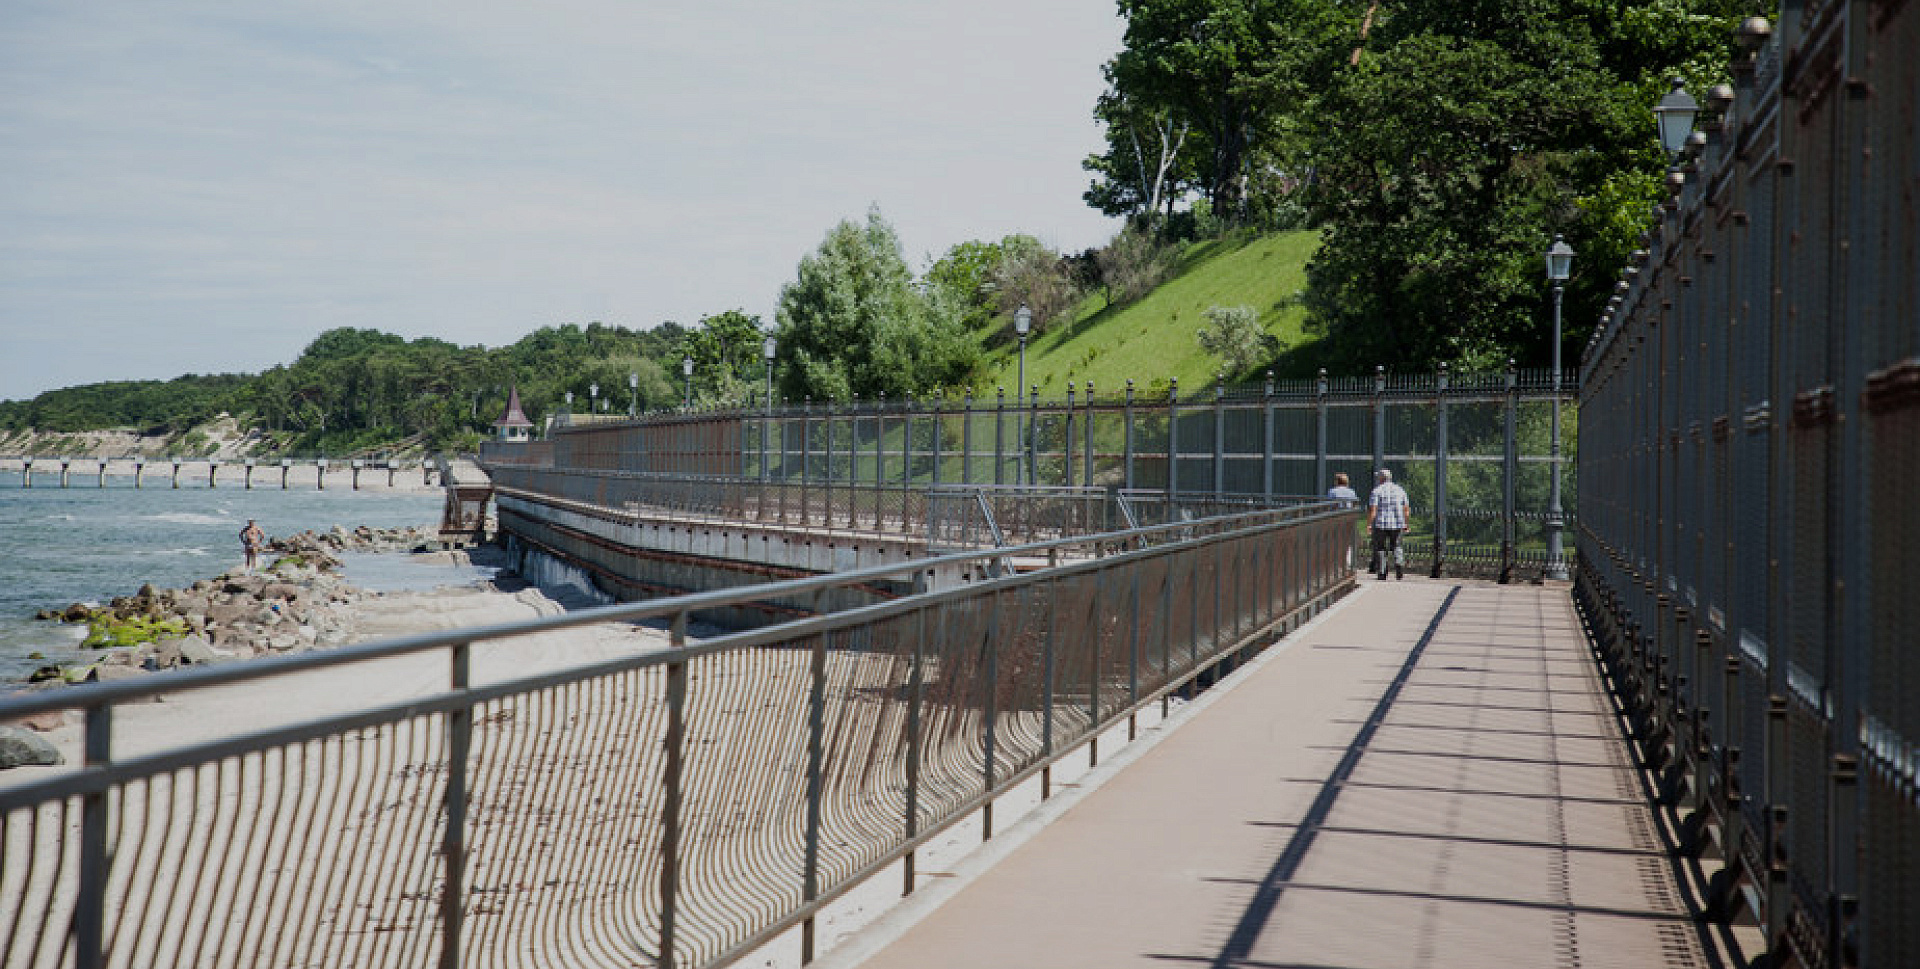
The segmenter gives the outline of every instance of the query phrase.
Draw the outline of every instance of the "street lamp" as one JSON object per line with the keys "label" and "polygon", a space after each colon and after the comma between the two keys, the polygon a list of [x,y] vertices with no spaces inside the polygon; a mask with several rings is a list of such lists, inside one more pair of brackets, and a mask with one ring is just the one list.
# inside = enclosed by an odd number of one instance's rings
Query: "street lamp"
{"label": "street lamp", "polygon": [[597,382],[590,383],[589,391],[590,395],[589,410],[590,414],[599,409],[599,404],[598,393],[599,387]]}
{"label": "street lamp", "polygon": [[770,412],[773,398],[772,375],[772,369],[777,347],[775,336],[769,335],[763,339],[762,352],[765,367],[767,398],[767,407]]}
{"label": "street lamp", "polygon": [[1562,535],[1564,523],[1561,493],[1561,423],[1560,419],[1561,369],[1561,321],[1564,284],[1569,276],[1574,250],[1559,234],[1545,254],[1547,277],[1553,285],[1552,372],[1552,418],[1550,444],[1551,484],[1547,524],[1548,534],[1548,578],[1559,580],[1567,579],[1567,570],[1564,562]]}
{"label": "street lamp", "polygon": [[686,409],[691,409],[692,385],[692,378],[694,363],[690,356],[683,356],[682,368],[685,379],[685,405]]}
{"label": "street lamp", "polygon": [[637,418],[637,391],[639,379],[637,372],[631,372],[628,381],[630,389],[630,409],[629,414],[630,418]]}
{"label": "street lamp", "polygon": [[[1031,323],[1031,310],[1023,302],[1014,313],[1014,323],[1019,345],[1019,359],[1018,380],[1016,384],[1016,439],[1020,444],[1021,451],[1025,449],[1026,433],[1024,422],[1024,398],[1026,383],[1024,374],[1026,345]],[[1016,482],[1026,480],[1026,476],[1022,474],[1022,463],[1020,458],[1016,455]],[[1030,466],[1026,470],[1029,475],[1032,471]]]}
{"label": "street lamp", "polygon": [[1671,79],[1672,88],[1654,108],[1660,140],[1670,157],[1677,157],[1684,148],[1699,108],[1697,101],[1684,89],[1684,79],[1676,76]]}

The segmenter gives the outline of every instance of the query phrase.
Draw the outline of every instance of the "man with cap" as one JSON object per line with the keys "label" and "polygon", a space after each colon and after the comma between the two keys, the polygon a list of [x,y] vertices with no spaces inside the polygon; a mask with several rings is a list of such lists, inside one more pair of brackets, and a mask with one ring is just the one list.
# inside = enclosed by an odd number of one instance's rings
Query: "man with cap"
{"label": "man with cap", "polygon": [[1379,579],[1386,580],[1390,562],[1398,579],[1404,579],[1404,554],[1401,548],[1401,539],[1410,522],[1410,502],[1404,490],[1393,482],[1390,470],[1382,468],[1376,472],[1375,484],[1368,498],[1368,522],[1371,538],[1371,569]]}

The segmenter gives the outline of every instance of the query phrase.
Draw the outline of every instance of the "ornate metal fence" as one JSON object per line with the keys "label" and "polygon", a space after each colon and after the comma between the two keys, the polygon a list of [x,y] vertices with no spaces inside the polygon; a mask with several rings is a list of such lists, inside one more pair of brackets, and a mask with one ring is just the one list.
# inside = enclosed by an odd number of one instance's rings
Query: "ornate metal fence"
{"label": "ornate metal fence", "polygon": [[[1176,383],[1145,390],[1068,385],[1065,397],[878,401],[718,411],[554,428],[552,468],[719,476],[783,486],[787,500],[823,500],[825,494],[886,491],[965,486],[1077,488],[1161,492],[1169,496],[1258,496],[1269,501],[1325,495],[1336,472],[1345,472],[1364,499],[1378,467],[1391,469],[1414,503],[1414,521],[1408,544],[1412,565],[1427,573],[1532,578],[1555,571],[1549,559],[1549,530],[1564,524],[1550,515],[1552,374],[1546,370],[1452,375],[1439,373],[1269,382],[1182,397]],[[525,462],[523,445],[493,445],[482,453],[490,468]],[[1570,420],[1564,466],[1571,482],[1578,426]],[[1578,382],[1565,374],[1561,393],[1570,398]],[[1573,509],[1576,495],[1569,487],[1564,507]]]}
{"label": "ornate metal fence", "polygon": [[1650,760],[1665,771],[1666,793],[1686,813],[1694,849],[1725,864],[1712,886],[1715,914],[1760,918],[1776,966],[1920,965],[1920,654],[1915,654],[1920,524],[1909,479],[1920,451],[1920,211],[1920,142],[1914,138],[1920,86],[1920,6],[1909,3],[1785,3],[1777,34],[1750,22],[1733,89],[1713,92],[1704,145],[1684,159],[1676,190],[1618,288],[1623,298],[1584,355],[1579,596],[1629,700]]}
{"label": "ornate metal fence", "polygon": [[[917,847],[977,810],[991,827],[991,801],[1049,765],[1205,671],[1290,629],[1350,589],[1354,512],[1321,504],[1094,536],[1008,550],[1008,554],[1068,564],[690,643],[687,617],[743,603],[826,596],[835,589],[999,556],[973,554],[171,674],[0,700],[0,721],[70,709],[85,713],[85,764],[0,789],[0,966],[695,966],[723,964],[799,925],[810,957],[812,916],[850,887],[904,859],[909,890]],[[529,671],[524,637],[597,623],[648,620],[670,623],[669,644],[581,668]],[[159,699],[194,704],[207,737],[156,735],[140,718]],[[245,725],[238,737],[216,728],[226,716]]]}

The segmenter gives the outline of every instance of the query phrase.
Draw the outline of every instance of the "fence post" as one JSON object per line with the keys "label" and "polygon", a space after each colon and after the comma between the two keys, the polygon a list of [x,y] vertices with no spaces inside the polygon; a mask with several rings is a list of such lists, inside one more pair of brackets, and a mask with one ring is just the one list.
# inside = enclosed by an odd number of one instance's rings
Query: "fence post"
{"label": "fence post", "polygon": [[1125,488],[1130,490],[1136,487],[1134,463],[1135,440],[1134,415],[1134,381],[1129,377],[1126,381],[1123,408],[1123,479]]}
{"label": "fence post", "polygon": [[[1053,748],[1057,674],[1057,618],[1060,604],[1057,579],[1049,582],[1049,604],[1046,631],[1043,648],[1043,692],[1042,757],[1044,763],[1041,781],[1043,801],[1051,796],[1051,767]],[[1022,588],[1038,589],[1038,582]],[[1030,611],[1024,609],[1022,615],[1031,615]]]}
{"label": "fence post", "polygon": [[1225,433],[1224,386],[1225,374],[1217,374],[1215,385],[1213,444],[1213,492],[1216,497],[1225,493],[1224,437]]}
{"label": "fence post", "polygon": [[1373,425],[1372,456],[1373,468],[1368,469],[1370,479],[1375,471],[1385,467],[1385,455],[1386,419],[1384,398],[1386,381],[1384,366],[1376,365],[1373,383],[1372,408]]}
{"label": "fence post", "polygon": [[972,474],[972,433],[974,402],[972,393],[969,389],[965,395],[963,403],[962,448],[960,483],[969,486],[974,484]]}
{"label": "fence post", "polygon": [[1038,385],[1033,385],[1029,388],[1028,403],[1027,425],[1023,432],[1024,438],[1023,444],[1026,453],[1027,483],[1028,487],[1036,487],[1038,478],[1037,472],[1039,419],[1038,406]]}
{"label": "fence post", "polygon": [[1274,495],[1274,463],[1275,459],[1274,436],[1275,413],[1274,408],[1274,379],[1272,370],[1267,370],[1264,388],[1261,455],[1262,455],[1262,491],[1270,502]]}
{"label": "fence post", "polygon": [[1063,467],[1062,486],[1071,486],[1074,478],[1074,456],[1075,388],[1072,381],[1068,381],[1066,388],[1066,408],[1064,422],[1064,432],[1062,448]]}
{"label": "fence post", "polygon": [[1170,378],[1167,402],[1168,414],[1166,473],[1167,480],[1166,491],[1168,498],[1169,515],[1172,515],[1172,507],[1178,496],[1178,401],[1177,378]]}
{"label": "fence post", "polygon": [[1448,480],[1448,454],[1449,438],[1447,394],[1449,386],[1448,366],[1444,362],[1439,365],[1436,386],[1436,412],[1434,518],[1434,531],[1432,561],[1430,577],[1438,578],[1444,573],[1446,549]]}
{"label": "fence post", "polygon": [[1325,368],[1320,368],[1317,375],[1316,392],[1316,451],[1315,484],[1316,489],[1329,487],[1328,468],[1329,443],[1328,438],[1328,402],[1329,384],[1328,373]]}
{"label": "fence post", "polygon": [[1095,443],[1094,438],[1095,422],[1094,395],[1094,381],[1088,380],[1085,386],[1085,415],[1082,432],[1084,453],[1083,468],[1083,486],[1091,488],[1095,483]]}
{"label": "fence post", "polygon": [[996,387],[997,402],[995,412],[994,457],[994,484],[998,486],[1004,484],[1004,427],[1005,395],[1003,387]]}
{"label": "fence post", "polygon": [[1510,583],[1515,562],[1515,498],[1517,451],[1517,370],[1514,362],[1510,357],[1506,373],[1505,419],[1504,424],[1502,540],[1501,564],[1499,583]]}

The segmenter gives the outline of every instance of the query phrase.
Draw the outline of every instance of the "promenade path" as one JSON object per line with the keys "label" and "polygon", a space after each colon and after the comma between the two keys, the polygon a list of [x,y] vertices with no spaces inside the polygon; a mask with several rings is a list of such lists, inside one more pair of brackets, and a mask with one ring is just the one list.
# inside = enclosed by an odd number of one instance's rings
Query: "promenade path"
{"label": "promenade path", "polygon": [[1195,704],[1191,716],[1087,795],[1007,835],[1026,840],[984,871],[926,872],[913,900],[817,963],[870,969],[958,967],[1483,967],[1710,966],[1626,745],[1564,587],[1509,586],[1455,581],[1377,582],[1367,579],[1340,607]]}

